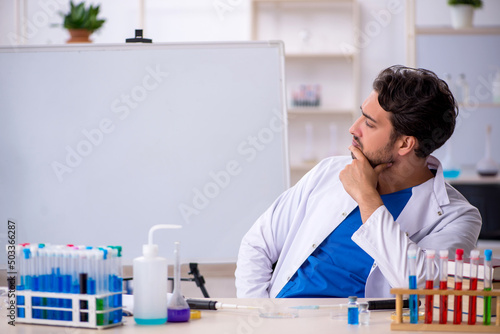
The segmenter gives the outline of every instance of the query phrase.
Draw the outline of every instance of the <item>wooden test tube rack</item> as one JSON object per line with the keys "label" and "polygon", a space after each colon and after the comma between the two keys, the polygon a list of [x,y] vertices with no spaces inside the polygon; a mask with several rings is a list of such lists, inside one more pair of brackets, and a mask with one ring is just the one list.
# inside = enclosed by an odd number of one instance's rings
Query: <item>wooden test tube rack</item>
{"label": "wooden test tube rack", "polygon": [[439,296],[444,295],[454,296],[458,295],[475,296],[496,296],[496,305],[497,313],[500,311],[500,290],[482,291],[460,290],[414,289],[392,288],[391,293],[396,295],[396,318],[391,324],[391,330],[420,331],[432,331],[455,332],[469,332],[492,333],[500,333],[500,316],[497,314],[495,323],[492,322],[490,325],[483,325],[483,321],[477,321],[475,325],[468,325],[466,321],[459,325],[449,322],[446,324],[439,324],[439,321],[435,321],[431,324],[420,323],[416,324],[407,323],[403,323],[403,295],[435,295]]}

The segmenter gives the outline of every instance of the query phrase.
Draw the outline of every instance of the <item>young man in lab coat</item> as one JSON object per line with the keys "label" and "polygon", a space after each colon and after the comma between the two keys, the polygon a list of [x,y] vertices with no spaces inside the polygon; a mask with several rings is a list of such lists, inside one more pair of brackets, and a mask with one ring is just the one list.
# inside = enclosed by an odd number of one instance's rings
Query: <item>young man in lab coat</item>
{"label": "young man in lab coat", "polygon": [[[360,297],[389,297],[391,287],[406,287],[408,283],[407,253],[408,247],[417,247],[417,279],[420,287],[425,281],[425,249],[447,249],[454,253],[456,248],[464,249],[466,255],[475,247],[481,226],[481,215],[460,193],[445,182],[442,168],[438,160],[430,154],[445,143],[454,131],[458,109],[447,84],[431,71],[394,66],[382,71],[373,83],[373,90],[361,106],[361,115],[349,130],[352,136],[351,156],[326,158],[316,166],[293,187],[282,194],[248,231],[241,243],[235,276],[238,297],[346,297],[354,294]],[[436,261],[436,279],[438,274]]]}

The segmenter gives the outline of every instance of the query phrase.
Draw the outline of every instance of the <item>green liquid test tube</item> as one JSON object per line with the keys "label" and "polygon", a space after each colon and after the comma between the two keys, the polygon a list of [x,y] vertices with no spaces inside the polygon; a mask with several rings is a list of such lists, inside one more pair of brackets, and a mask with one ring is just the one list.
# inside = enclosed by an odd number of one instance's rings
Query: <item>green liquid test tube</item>
{"label": "green liquid test tube", "polygon": [[[491,263],[492,255],[492,250],[486,249],[484,252],[485,259],[484,262],[484,291],[492,291],[492,267]],[[484,296],[484,301],[483,325],[491,325],[491,296]]]}
{"label": "green liquid test tube", "polygon": [[[484,299],[484,305],[483,320],[483,324],[486,325],[490,325],[491,323],[491,301],[492,297],[490,296],[485,296]],[[491,288],[485,288],[484,291],[491,291]]]}

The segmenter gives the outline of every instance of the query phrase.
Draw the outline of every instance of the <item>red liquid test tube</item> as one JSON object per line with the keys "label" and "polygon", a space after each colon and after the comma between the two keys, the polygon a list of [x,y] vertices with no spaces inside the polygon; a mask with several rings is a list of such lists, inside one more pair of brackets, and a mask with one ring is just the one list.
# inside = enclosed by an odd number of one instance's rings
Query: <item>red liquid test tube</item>
{"label": "red liquid test tube", "polygon": [[[477,290],[478,277],[479,251],[477,250],[472,250],[470,257],[470,286],[469,290],[473,291]],[[472,325],[476,324],[477,306],[477,296],[469,296],[469,304],[468,325]]]}
{"label": "red liquid test tube", "polygon": [[[439,252],[440,258],[440,290],[447,290],[448,265],[448,250],[442,250]],[[447,324],[448,304],[448,295],[440,295],[440,315],[439,324]]]}
{"label": "red liquid test tube", "polygon": [[[464,252],[463,249],[456,249],[455,260],[455,290],[462,290],[463,276],[463,256]],[[454,319],[453,324],[462,324],[462,296],[456,295],[454,297]]]}
{"label": "red liquid test tube", "polygon": [[[435,272],[434,267],[435,269],[435,261],[434,263],[435,255],[435,250],[426,250],[426,282],[425,289],[433,289]],[[433,306],[434,295],[426,295],[425,300],[425,324],[432,324],[433,320]]]}

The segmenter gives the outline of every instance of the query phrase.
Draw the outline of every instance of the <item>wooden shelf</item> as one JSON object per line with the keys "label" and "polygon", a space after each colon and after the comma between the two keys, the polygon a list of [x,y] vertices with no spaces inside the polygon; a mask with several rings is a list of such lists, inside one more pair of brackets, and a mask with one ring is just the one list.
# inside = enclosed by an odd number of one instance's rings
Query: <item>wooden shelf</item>
{"label": "wooden shelf", "polygon": [[415,27],[415,33],[419,35],[500,35],[500,26],[494,26],[488,27],[486,26],[469,28],[465,29],[455,29],[451,27],[447,26],[434,26],[422,27]]}
{"label": "wooden shelf", "polygon": [[253,0],[254,3],[347,3],[345,2],[350,3],[354,0]]}
{"label": "wooden shelf", "polygon": [[349,116],[354,114],[353,110],[351,109],[330,109],[318,107],[305,107],[299,108],[295,107],[293,108],[289,108],[288,110],[288,114],[291,115],[344,115]]}
{"label": "wooden shelf", "polygon": [[500,108],[500,103],[480,103],[471,105],[463,104],[459,104],[459,107],[469,110],[481,109],[490,108]]}
{"label": "wooden shelf", "polygon": [[355,56],[356,55],[352,52],[348,53],[338,52],[327,52],[323,53],[293,53],[285,54],[286,59],[295,59],[306,60],[311,59],[309,60],[328,59],[351,58]]}

